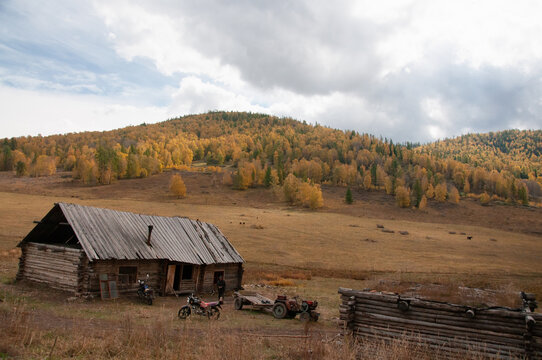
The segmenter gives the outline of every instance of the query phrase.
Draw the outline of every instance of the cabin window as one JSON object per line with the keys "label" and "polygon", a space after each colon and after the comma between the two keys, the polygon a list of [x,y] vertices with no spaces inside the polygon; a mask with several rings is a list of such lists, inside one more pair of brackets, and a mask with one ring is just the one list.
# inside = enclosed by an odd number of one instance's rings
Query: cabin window
{"label": "cabin window", "polygon": [[193,265],[184,265],[183,267],[182,276],[182,280],[191,280],[193,276]]}
{"label": "cabin window", "polygon": [[120,266],[119,269],[119,273],[118,280],[119,278],[119,283],[124,284],[132,284],[136,282],[137,278],[137,267],[135,266]]}

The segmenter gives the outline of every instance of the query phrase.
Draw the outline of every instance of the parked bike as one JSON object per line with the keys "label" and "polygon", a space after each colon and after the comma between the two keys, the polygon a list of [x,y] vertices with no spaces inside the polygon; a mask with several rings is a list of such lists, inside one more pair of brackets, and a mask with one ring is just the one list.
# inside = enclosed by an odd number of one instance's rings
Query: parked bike
{"label": "parked bike", "polygon": [[147,273],[146,281],[144,280],[138,280],[139,287],[138,288],[137,292],[140,299],[145,302],[149,305],[152,305],[154,297],[154,293],[152,289],[146,282],[149,278],[149,276]]}
{"label": "parked bike", "polygon": [[184,305],[178,312],[178,317],[181,319],[185,319],[191,315],[191,314],[195,314],[208,317],[210,319],[212,318],[217,319],[220,317],[220,313],[221,307],[219,301],[213,302],[205,302],[192,294],[187,297],[187,305]]}

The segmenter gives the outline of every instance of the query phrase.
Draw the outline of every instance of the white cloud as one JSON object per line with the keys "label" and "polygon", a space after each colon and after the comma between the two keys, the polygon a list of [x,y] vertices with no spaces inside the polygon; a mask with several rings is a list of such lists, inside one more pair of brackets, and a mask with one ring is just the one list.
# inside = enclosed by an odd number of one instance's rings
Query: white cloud
{"label": "white cloud", "polygon": [[128,60],[132,60],[137,57],[145,57],[153,60],[158,70],[167,75],[178,73],[192,74],[208,77],[226,84],[233,84],[239,82],[239,76],[234,68],[228,65],[222,65],[219,58],[205,56],[199,52],[197,48],[191,45],[189,40],[192,35],[183,17],[151,13],[152,6],[146,8],[132,2],[120,1],[121,2],[97,1],[95,5],[98,12],[102,17],[111,34],[110,39],[119,55]]}
{"label": "white cloud", "polygon": [[[542,23],[538,20],[542,11],[542,3],[534,1],[468,1],[402,0],[387,2],[341,0],[333,4],[322,1],[280,2],[118,1],[94,0],[93,9],[79,8],[68,1],[51,9],[40,8],[27,1],[18,9],[32,20],[28,28],[37,30],[25,34],[26,22],[5,25],[23,35],[6,37],[25,46],[0,41],[0,83],[33,91],[19,92],[15,103],[35,103],[52,128],[63,117],[69,131],[124,126],[130,118],[130,123],[159,121],[169,117],[213,110],[257,111],[390,137],[397,141],[426,141],[463,132],[497,130],[512,126],[542,127],[539,115],[542,109],[542,77]],[[40,38],[43,32],[47,49],[61,43],[61,50],[50,58],[40,53],[39,42],[29,42],[38,47],[36,58],[32,51],[24,52],[28,39]],[[11,118],[26,118],[30,110],[9,105]],[[18,59],[29,64],[11,75],[9,63]],[[38,96],[59,108],[66,101],[65,109],[48,109]],[[84,109],[87,117],[75,116],[77,106]],[[77,66],[69,67],[71,59],[86,59]],[[118,67],[134,63],[139,65],[122,72]],[[0,14],[0,20],[10,21],[17,17]],[[92,93],[102,96],[72,95],[76,93]],[[18,3],[8,1],[9,7],[17,9]],[[61,127],[48,132],[66,131]]]}
{"label": "white cloud", "polygon": [[0,86],[0,97],[2,101],[2,120],[0,124],[0,138],[27,135],[48,135],[59,133],[109,130],[130,125],[135,125],[145,122],[150,123],[165,120],[169,115],[165,108],[153,107],[140,107],[118,104],[100,97],[88,95],[76,95],[54,94],[41,91],[23,90]]}
{"label": "white cloud", "polygon": [[210,110],[243,111],[261,112],[268,110],[261,106],[251,104],[251,99],[241,94],[226,90],[225,88],[206,82],[195,76],[188,76],[181,81],[179,87],[172,95],[172,102],[169,108],[171,113],[175,113],[181,115],[206,112]]}
{"label": "white cloud", "polygon": [[[527,71],[534,64],[538,63],[542,58],[542,42],[537,34],[542,33],[542,24],[539,20],[542,13],[542,3],[537,1],[478,1],[460,0],[451,2],[426,0],[416,1],[408,0],[395,2],[391,8],[379,5],[373,12],[369,11],[365,18],[379,21],[375,16],[386,19],[385,24],[395,26],[395,31],[390,35],[382,39],[379,44],[379,51],[386,64],[384,73],[391,71],[397,71],[412,63],[419,62],[430,64],[437,60],[433,57],[446,48],[447,55],[452,57],[454,62],[467,64],[475,69],[485,65],[500,67],[522,67]],[[388,16],[382,11],[387,9]],[[358,14],[363,7],[359,6]]]}

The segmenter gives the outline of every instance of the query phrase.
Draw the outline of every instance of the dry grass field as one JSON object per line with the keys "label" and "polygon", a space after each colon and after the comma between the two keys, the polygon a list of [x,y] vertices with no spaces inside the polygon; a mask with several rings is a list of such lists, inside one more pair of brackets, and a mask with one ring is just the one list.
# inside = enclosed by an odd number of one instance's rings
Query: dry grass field
{"label": "dry grass field", "polygon": [[[155,358],[332,358],[336,357],[355,358],[355,353],[376,354],[389,353],[390,348],[379,344],[356,344],[346,339],[337,339],[338,286],[406,291],[414,283],[426,283],[426,295],[459,300],[454,292],[460,285],[502,290],[503,297],[482,301],[500,303],[506,302],[507,295],[520,290],[534,292],[542,299],[542,216],[542,209],[499,205],[484,207],[468,199],[458,204],[431,205],[424,212],[394,207],[393,199],[379,193],[355,193],[353,206],[343,204],[344,188],[324,188],[325,208],[317,212],[284,205],[269,190],[255,189],[239,192],[217,184],[212,174],[182,173],[189,191],[186,199],[176,199],[167,194],[168,173],[144,179],[120,181],[110,186],[92,187],[82,186],[61,174],[51,178],[21,179],[5,173],[0,175],[0,288],[0,329],[11,335],[0,337],[0,353],[22,357],[45,358],[57,340],[52,358],[129,358],[147,356]],[[68,295],[27,284],[13,284],[18,256],[17,243],[52,206],[54,202],[69,202],[128,211],[168,216],[184,216],[216,223],[246,260],[245,285],[252,290],[255,284],[282,285],[256,288],[272,297],[278,293],[296,294],[319,301],[322,321],[305,329],[297,320],[276,320],[270,316],[250,311],[235,312],[229,302],[219,322],[210,323],[204,319],[194,319],[182,324],[175,315],[183,299],[159,298],[154,307],[146,307],[131,299],[109,302],[77,300],[66,304]],[[395,344],[389,358],[408,358],[414,350],[403,344]],[[270,335],[302,335],[309,331],[311,338],[277,338]],[[420,358],[434,358],[434,354],[424,354]]]}

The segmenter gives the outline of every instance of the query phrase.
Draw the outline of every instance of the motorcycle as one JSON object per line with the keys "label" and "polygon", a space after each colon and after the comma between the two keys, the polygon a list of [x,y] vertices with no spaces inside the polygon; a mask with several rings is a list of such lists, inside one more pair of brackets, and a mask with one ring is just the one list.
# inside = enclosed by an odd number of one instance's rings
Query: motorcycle
{"label": "motorcycle", "polygon": [[212,318],[217,319],[220,317],[220,313],[221,307],[219,301],[213,302],[205,302],[192,294],[187,297],[187,305],[184,305],[178,312],[178,317],[181,319],[185,319],[192,314],[198,314],[196,315],[206,316],[210,319]]}
{"label": "motorcycle", "polygon": [[[154,293],[153,291],[148,284],[146,284],[145,280],[138,280],[139,287],[138,288],[137,292],[140,299],[145,302],[149,305],[152,305],[154,297]],[[148,282],[149,277],[148,273],[146,279]]]}

